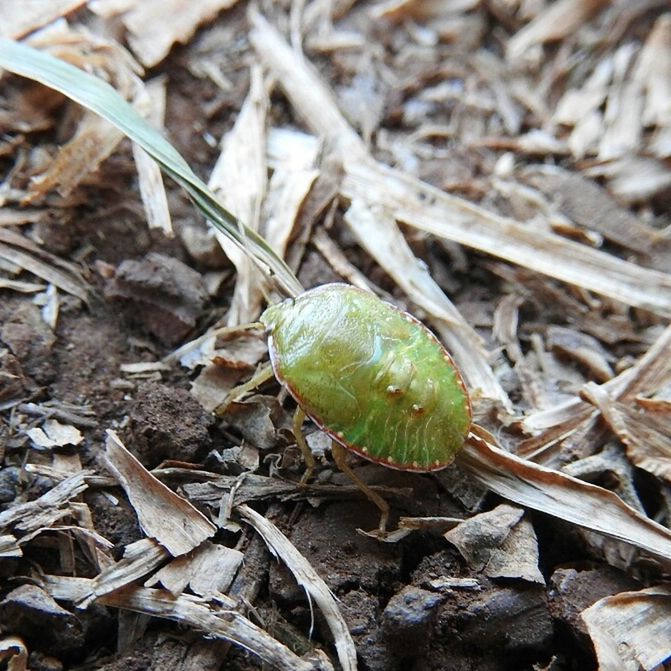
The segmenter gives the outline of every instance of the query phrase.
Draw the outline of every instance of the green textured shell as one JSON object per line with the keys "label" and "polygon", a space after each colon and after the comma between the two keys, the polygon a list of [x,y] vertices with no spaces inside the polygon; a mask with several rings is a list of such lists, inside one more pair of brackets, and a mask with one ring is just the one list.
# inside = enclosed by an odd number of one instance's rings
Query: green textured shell
{"label": "green textured shell", "polygon": [[471,407],[468,392],[451,357],[434,335],[415,318],[372,294],[344,284],[328,284],[305,292],[297,297],[269,307],[260,318],[269,331],[269,351],[274,374],[314,422],[345,447],[370,460],[399,470],[432,471],[447,467],[463,445],[471,423]]}

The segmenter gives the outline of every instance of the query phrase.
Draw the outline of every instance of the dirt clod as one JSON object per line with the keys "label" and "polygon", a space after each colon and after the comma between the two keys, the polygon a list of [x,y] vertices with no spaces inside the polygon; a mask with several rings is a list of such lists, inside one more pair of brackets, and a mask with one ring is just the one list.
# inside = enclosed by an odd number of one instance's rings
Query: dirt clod
{"label": "dirt clod", "polygon": [[640,588],[634,580],[613,568],[606,566],[601,566],[581,570],[574,568],[558,568],[552,575],[550,580],[549,601],[550,611],[554,619],[563,627],[567,628],[575,638],[587,644],[588,638],[587,630],[579,613],[600,599],[620,592],[634,590]]}
{"label": "dirt clod", "polygon": [[15,499],[19,492],[20,486],[21,471],[19,467],[12,466],[0,469],[0,504],[10,502]]}
{"label": "dirt clod", "polygon": [[31,303],[22,302],[15,311],[4,323],[0,331],[0,338],[7,346],[19,362],[27,375],[34,379],[37,384],[42,385],[49,384],[55,376],[55,370],[52,359],[52,348],[56,338],[42,318],[39,309]]}
{"label": "dirt clod", "polygon": [[154,382],[147,382],[140,386],[130,413],[130,425],[133,437],[130,447],[143,464],[150,468],[157,466],[162,460],[171,459],[190,462],[200,450],[204,452],[211,447],[212,442],[209,432],[214,420],[187,391]]}
{"label": "dirt clod", "polygon": [[443,598],[439,595],[414,586],[408,585],[392,597],[385,608],[383,614],[383,625],[388,636],[400,638],[406,640],[417,640],[422,637],[436,613],[437,607]]}
{"label": "dirt clod", "polygon": [[61,654],[81,647],[84,642],[84,635],[81,621],[72,613],[58,605],[51,596],[35,585],[23,585],[10,592],[0,604],[0,621],[5,632],[21,636],[30,647],[48,654]]}
{"label": "dirt clod", "polygon": [[142,260],[126,260],[119,265],[114,279],[107,286],[107,296],[114,298],[125,299],[131,307],[133,315],[151,333],[168,345],[173,345],[181,341],[194,327],[208,298],[206,287],[200,274],[177,259],[152,251]]}

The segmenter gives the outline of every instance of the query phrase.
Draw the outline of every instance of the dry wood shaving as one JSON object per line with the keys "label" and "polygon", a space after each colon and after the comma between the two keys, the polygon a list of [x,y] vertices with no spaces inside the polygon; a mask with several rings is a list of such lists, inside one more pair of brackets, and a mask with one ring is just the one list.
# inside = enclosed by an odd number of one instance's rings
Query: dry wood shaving
{"label": "dry wood shaving", "polygon": [[186,500],[174,493],[147,471],[142,465],[124,446],[114,432],[108,431],[105,455],[105,462],[126,492],[138,516],[139,523],[147,535],[155,539],[175,557],[190,551],[217,532],[215,526]]}

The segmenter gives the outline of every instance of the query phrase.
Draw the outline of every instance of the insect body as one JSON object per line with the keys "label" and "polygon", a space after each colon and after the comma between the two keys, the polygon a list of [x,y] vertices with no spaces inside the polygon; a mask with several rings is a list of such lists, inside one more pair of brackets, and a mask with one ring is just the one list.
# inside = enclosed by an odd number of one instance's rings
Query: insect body
{"label": "insect body", "polygon": [[415,318],[371,294],[345,284],[328,284],[306,292],[297,297],[269,307],[260,318],[269,332],[269,350],[274,373],[309,417],[339,444],[367,459],[395,469],[425,472],[446,468],[463,445],[471,423],[471,405],[462,378],[450,356],[433,334]]}

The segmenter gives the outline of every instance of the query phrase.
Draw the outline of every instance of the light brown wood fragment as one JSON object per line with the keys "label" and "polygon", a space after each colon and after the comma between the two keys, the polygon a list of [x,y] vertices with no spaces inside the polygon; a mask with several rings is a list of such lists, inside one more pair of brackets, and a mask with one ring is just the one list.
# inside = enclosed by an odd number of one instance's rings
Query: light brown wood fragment
{"label": "light brown wood fragment", "polygon": [[349,260],[342,250],[328,235],[322,228],[318,228],[314,232],[310,241],[314,246],[322,255],[339,276],[345,279],[351,284],[365,290],[372,291],[372,287],[370,282],[366,276]]}
{"label": "light brown wood fragment", "polygon": [[86,4],[86,0],[50,0],[46,2],[42,0],[23,0],[19,2],[8,1],[0,3],[0,37],[17,39],[54,21],[78,9]]}
{"label": "light brown wood fragment", "polygon": [[612,56],[608,55],[598,63],[583,85],[579,88],[569,88],[560,100],[554,112],[553,121],[558,124],[575,125],[602,106],[606,98],[613,73],[613,61]]}
{"label": "light brown wood fragment", "polygon": [[91,9],[102,16],[108,17],[121,13],[121,20],[129,33],[128,41],[133,51],[144,66],[151,67],[163,60],[175,43],[187,43],[195,32],[198,26],[213,18],[220,12],[235,5],[237,0],[200,0],[196,3],[189,0],[164,0],[158,3],[153,0],[96,0],[91,3]]}
{"label": "light brown wood fragment", "polygon": [[369,10],[372,18],[376,20],[384,19],[394,21],[401,21],[408,18],[424,20],[451,14],[463,13],[474,9],[481,4],[481,0],[385,0],[376,4]]}
{"label": "light brown wood fragment", "polygon": [[268,187],[268,193],[263,205],[265,216],[264,236],[270,246],[282,257],[286,254],[288,243],[302,205],[319,173],[318,169],[306,167],[276,166]]}
{"label": "light brown wood fragment", "polygon": [[646,95],[642,122],[646,125],[655,125],[668,128],[671,124],[671,78],[669,74],[671,70],[671,12],[658,17],[639,55],[637,65],[637,75],[642,81],[645,87]]}
{"label": "light brown wood fragment", "polygon": [[486,440],[479,436],[471,435],[465,447],[457,456],[457,464],[466,470],[485,486],[509,500],[524,506],[542,511],[575,524],[636,546],[666,561],[671,561],[671,531],[636,511],[611,492],[604,489],[520,458],[498,448],[490,437]]}
{"label": "light brown wood fragment", "polygon": [[0,513],[0,529],[13,526],[25,532],[31,532],[44,527],[48,527],[54,522],[69,513],[68,502],[84,491],[87,487],[85,479],[89,472],[81,471],[64,480],[34,501],[12,505]]}
{"label": "light brown wood fragment", "polygon": [[671,628],[668,621],[671,616],[671,588],[667,585],[660,585],[634,592],[625,592],[603,598],[582,612],[581,616],[586,625],[595,647],[600,669],[623,671],[632,671],[660,669],[671,655]]}
{"label": "light brown wood fragment", "polygon": [[494,322],[492,332],[494,338],[506,348],[507,355],[513,363],[519,361],[523,356],[517,333],[519,322],[519,309],[525,301],[519,294],[510,293],[502,298],[496,307],[494,314]]}
{"label": "light brown wood fragment", "polygon": [[156,586],[159,582],[175,596],[181,594],[188,585],[194,593],[207,598],[212,598],[227,592],[244,558],[244,554],[237,550],[209,542],[205,542],[191,552],[175,559],[156,573],[144,583],[146,587]]}
{"label": "light brown wood fragment", "polygon": [[[148,154],[133,142],[133,155],[138,175],[138,183],[147,218],[148,228],[160,228],[167,236],[172,237],[173,232],[171,219],[167,201],[167,197],[160,167]],[[154,127],[163,128],[166,102],[166,78],[158,78],[149,82],[141,89],[136,101],[136,106],[150,122]]]}
{"label": "light brown wood fragment", "polygon": [[105,462],[124,489],[138,516],[139,523],[145,533],[159,542],[175,557],[190,551],[216,532],[216,527],[186,500],[173,492],[144,468],[140,462],[126,449],[114,432],[108,431],[105,452]]}
{"label": "light brown wood fragment", "polygon": [[432,234],[449,239],[579,286],[664,315],[671,315],[671,275],[643,268],[544,231],[539,231],[488,211],[463,199],[449,195],[400,171],[373,161],[367,154],[361,141],[338,111],[333,94],[305,60],[296,56],[270,25],[258,16],[253,16],[254,28],[250,34],[250,40],[266,65],[275,75],[297,110],[319,136],[327,138],[341,154],[345,171],[341,192],[348,199],[361,201],[372,207],[382,204],[392,210],[397,219]]}
{"label": "light brown wood fragment", "polygon": [[[124,48],[115,40],[102,37],[82,26],[72,27],[63,21],[51,25],[39,32],[30,36],[28,43],[86,71],[92,72],[111,82],[123,97],[130,99],[143,94],[144,86],[138,76],[142,71],[140,66]],[[56,190],[67,200],[74,193],[78,186],[90,179],[100,166],[114,151],[125,136],[116,127],[92,112],[86,110],[79,121],[73,136],[59,148],[54,157],[43,172],[33,178],[24,200],[28,202],[43,200],[50,191]]]}
{"label": "light brown wood fragment", "polygon": [[513,62],[522,57],[529,48],[537,44],[559,40],[575,31],[595,13],[608,4],[610,0],[558,0],[551,4],[530,23],[515,34],[508,42],[506,52],[508,60]]}
{"label": "light brown wood fragment", "polygon": [[579,173],[570,172],[556,167],[540,168],[525,169],[521,175],[523,180],[541,190],[548,198],[552,198],[559,210],[572,221],[587,229],[599,232],[607,239],[643,255],[650,255],[654,245],[662,240],[659,232],[644,223],[637,217],[614,200],[607,191]]}
{"label": "light brown wood fragment", "polygon": [[110,156],[124,137],[123,133],[93,112],[85,112],[73,138],[59,150],[46,172],[33,179],[28,196],[27,202],[41,201],[51,190],[56,190],[64,197],[68,197],[79,184],[97,170],[102,162]]}
{"label": "light brown wood fragment", "polygon": [[550,325],[547,330],[546,337],[548,347],[566,356],[587,367],[597,381],[604,382],[612,378],[614,374],[609,362],[607,353],[597,340],[593,337],[571,328],[554,325]]}
{"label": "light brown wood fragment", "polygon": [[97,576],[86,583],[88,589],[77,598],[77,605],[84,609],[101,597],[116,591],[131,584],[155,570],[170,557],[168,551],[151,538],[144,538],[129,545],[124,548],[124,556],[118,561],[105,567]]}
{"label": "light brown wood fragment", "polygon": [[623,203],[636,203],[648,200],[656,195],[665,191],[671,186],[671,170],[666,162],[651,157],[636,155],[627,155],[620,158],[593,166],[585,169],[584,174],[589,177],[606,178],[609,190]]}
{"label": "light brown wood fragment", "polygon": [[47,220],[47,214],[41,209],[30,209],[28,208],[14,209],[8,207],[0,210],[0,226],[18,226],[36,223]]}
{"label": "light brown wood fragment", "polygon": [[[184,594],[176,597],[167,590],[131,586],[99,597],[98,602],[105,605],[170,620],[198,630],[209,636],[226,640],[241,646],[257,655],[272,668],[284,671],[314,671],[314,665],[300,658],[266,632],[238,612],[238,604],[229,597],[219,594],[217,607],[213,607],[212,603],[202,597]],[[47,575],[43,577],[44,587],[54,598],[79,603],[92,591],[94,579]]]}
{"label": "light brown wood fragment", "polygon": [[[260,67],[254,66],[251,71],[250,89],[233,129],[222,139],[222,150],[213,170],[208,184],[221,199],[226,208],[253,230],[260,230],[261,204],[267,190],[267,167],[265,153],[266,139],[266,117],[268,106],[268,97]],[[228,326],[253,322],[258,316],[263,297],[262,287],[264,283],[263,277],[248,255],[218,231],[217,238],[227,255],[236,266],[237,278],[233,297],[227,320]]]}
{"label": "light brown wood fragment", "polygon": [[614,66],[613,79],[610,86],[604,114],[604,132],[600,139],[597,157],[602,160],[609,160],[623,156],[640,148],[642,133],[643,95],[643,86],[640,78],[633,76],[636,48],[631,42],[621,46],[614,54]]}

